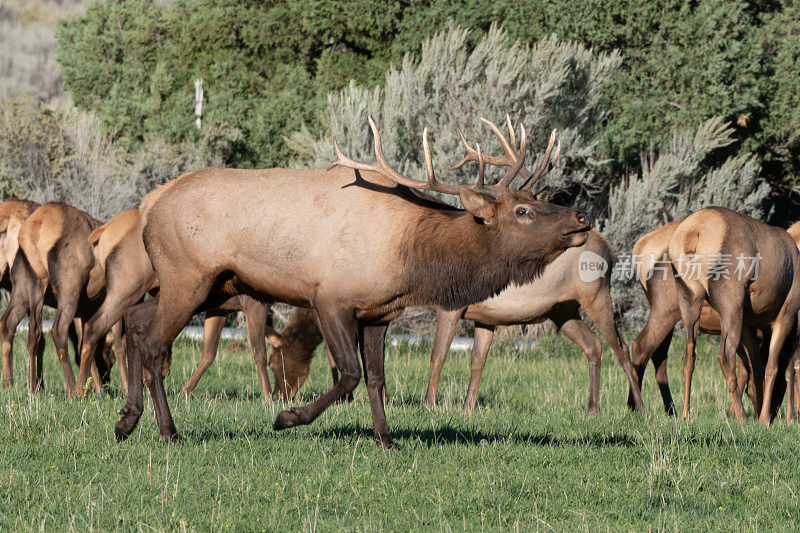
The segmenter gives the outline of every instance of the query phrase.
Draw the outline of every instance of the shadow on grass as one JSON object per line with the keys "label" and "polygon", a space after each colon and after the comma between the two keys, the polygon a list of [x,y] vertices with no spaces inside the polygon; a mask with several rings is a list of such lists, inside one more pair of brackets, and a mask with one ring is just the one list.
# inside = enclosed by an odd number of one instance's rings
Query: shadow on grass
{"label": "shadow on grass", "polygon": [[[582,435],[572,436],[543,433],[516,433],[506,434],[465,429],[457,429],[447,424],[439,428],[423,429],[397,429],[391,432],[393,438],[408,442],[418,441],[422,444],[430,447],[451,444],[458,444],[466,446],[486,446],[497,443],[504,444],[516,444],[547,447],[623,447],[627,448],[639,446],[641,441],[633,436],[623,435],[611,435],[600,432],[589,432]],[[249,440],[274,437],[279,439],[281,434],[292,432],[292,428],[278,432],[271,429],[269,424],[260,427],[238,430],[232,427],[214,426],[201,428],[185,433],[190,441],[221,440]],[[325,428],[311,432],[310,437],[348,441],[358,438],[371,441],[374,437],[372,429],[354,424],[346,424],[330,428]]]}

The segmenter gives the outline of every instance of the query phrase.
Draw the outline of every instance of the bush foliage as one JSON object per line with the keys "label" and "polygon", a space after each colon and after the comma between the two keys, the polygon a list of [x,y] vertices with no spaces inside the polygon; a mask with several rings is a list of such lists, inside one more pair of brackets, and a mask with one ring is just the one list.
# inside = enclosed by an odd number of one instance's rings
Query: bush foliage
{"label": "bush foliage", "polygon": [[531,46],[550,35],[579,42],[598,53],[619,50],[624,61],[605,87],[609,115],[597,137],[597,159],[611,158],[605,179],[613,183],[638,163],[639,152],[669,142],[674,129],[696,128],[715,115],[736,124],[730,152],[743,149],[765,159],[764,175],[773,185],[793,185],[800,181],[800,127],[796,86],[800,73],[800,7],[796,1],[656,0],[547,0],[522,4],[508,0],[406,0],[384,4],[367,0],[262,2],[222,0],[178,1],[165,7],[148,0],[104,1],[90,8],[85,15],[65,19],[58,34],[65,84],[79,107],[92,109],[118,136],[135,143],[154,133],[172,142],[192,140],[197,134],[193,127],[193,78],[202,77],[207,91],[206,113],[215,121],[231,124],[244,133],[232,152],[232,164],[244,166],[285,165],[292,156],[284,137],[304,124],[316,135],[324,131],[327,93],[345,88],[351,80],[366,87],[381,82],[390,63],[401,69],[406,52],[419,59],[423,41],[453,24],[470,31],[467,44],[474,47],[497,20],[519,46]]}

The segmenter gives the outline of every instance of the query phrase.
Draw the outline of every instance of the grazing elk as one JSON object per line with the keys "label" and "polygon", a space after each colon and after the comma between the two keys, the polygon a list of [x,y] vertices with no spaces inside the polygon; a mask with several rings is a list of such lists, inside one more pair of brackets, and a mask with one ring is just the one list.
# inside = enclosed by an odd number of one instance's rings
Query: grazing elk
{"label": "grazing elk", "polygon": [[[42,308],[45,303],[56,308],[56,314],[51,332],[69,393],[75,394],[75,381],[68,355],[69,330],[74,318],[86,318],[92,314],[103,297],[103,283],[95,264],[92,248],[88,240],[90,234],[100,223],[86,213],[64,203],[54,202],[39,206],[21,225],[18,237],[21,253],[17,253],[12,269],[12,290],[9,304],[0,322],[0,337],[4,350],[10,350],[17,325],[27,312],[29,319],[29,387],[33,392],[41,387],[41,355],[43,348],[42,325]],[[105,347],[99,344],[92,363],[93,387],[99,391],[101,379],[95,360],[99,361]]]}
{"label": "grazing elk", "polygon": [[[458,309],[496,294],[511,282],[527,283],[567,248],[584,244],[590,225],[584,214],[537,200],[528,189],[513,190],[508,187],[525,162],[524,129],[517,162],[495,185],[483,185],[483,163],[474,187],[444,185],[435,179],[426,133],[423,141],[428,181],[407,178],[393,169],[383,155],[378,130],[372,121],[376,161],[368,164],[347,159],[336,145],[337,159],[329,169],[301,170],[206,169],[182,175],[147,195],[141,206],[144,242],[161,284],[159,296],[132,309],[126,316],[129,338],[129,396],[114,433],[119,440],[131,434],[142,413],[141,369],[146,366],[154,376],[149,385],[161,437],[169,441],[177,435],[161,380],[156,374],[174,339],[192,313],[234,293],[246,293],[266,301],[277,300],[314,309],[325,340],[341,374],[339,382],[309,405],[281,412],[273,425],[276,430],[312,422],[323,410],[356,387],[362,375],[357,350],[360,344],[377,445],[395,447],[387,427],[381,393],[384,387],[384,340],[388,324],[405,306],[416,305]],[[415,194],[418,189],[458,195],[466,211],[448,208]]]}
{"label": "grazing elk", "polygon": [[[647,363],[652,359],[658,385],[666,413],[674,416],[676,412],[668,381],[667,370],[667,359],[674,328],[680,318],[680,312],[675,278],[667,255],[670,240],[676,229],[682,221],[678,220],[667,224],[641,237],[633,247],[634,264],[637,276],[645,292],[650,310],[650,314],[644,327],[632,344],[633,363],[641,386]],[[749,353],[758,351],[757,361],[764,362],[769,342],[769,330],[761,331],[763,340],[760,349],[757,340],[750,335],[743,336],[739,350],[740,356],[737,376],[739,396],[743,393],[745,386],[758,418],[762,400],[760,391],[763,384],[763,379],[756,379],[745,362],[750,360]],[[703,304],[699,321],[699,331],[716,336],[720,334],[720,317],[708,303]],[[800,247],[800,223],[796,223],[786,231]],[[774,401],[784,393],[776,388],[772,406],[773,416],[780,403]],[[628,406],[634,408],[633,395],[629,393]],[[760,368],[755,370],[760,378],[764,370]],[[728,412],[733,413],[733,402]]]}
{"label": "grazing elk", "polygon": [[[275,390],[273,394],[284,400],[291,400],[307,379],[310,371],[310,365],[315,350],[323,340],[314,311],[308,308],[296,307],[293,311],[283,330],[279,333],[270,326],[265,327],[267,339],[274,348],[269,359],[269,366],[275,378]],[[208,311],[204,331],[204,349],[200,364],[190,380],[184,387],[180,394],[191,393],[204,372],[214,361],[221,332],[224,322],[224,315],[213,311]],[[338,380],[338,372],[331,358],[331,365],[335,384]],[[222,309],[234,310],[223,303]]]}
{"label": "grazing elk", "polygon": [[[19,249],[18,234],[23,223],[40,205],[36,203],[26,200],[10,198],[0,203],[0,287],[10,292],[12,288],[12,278],[11,269]],[[4,389],[13,385],[13,343],[5,341],[2,345],[2,359],[3,385]]]}
{"label": "grazing elk", "polygon": [[[677,275],[676,284],[681,317],[686,333],[686,346],[684,354],[684,416],[689,416],[691,384],[695,355],[695,345],[703,303],[707,301],[718,314],[720,321],[720,348],[718,357],[734,407],[734,415],[742,422],[746,417],[738,391],[735,354],[743,336],[755,337],[755,329],[771,329],[768,357],[764,373],[763,399],[759,419],[762,424],[768,425],[771,420],[771,404],[776,375],[782,360],[788,361],[787,352],[793,354],[797,344],[797,325],[800,306],[800,255],[796,244],[787,232],[727,208],[709,207],[695,212],[678,225],[670,241],[668,256]],[[720,267],[727,258],[736,262],[736,270],[730,275],[720,275]],[[753,370],[759,366],[753,363]]]}
{"label": "grazing elk", "polygon": [[[105,297],[99,309],[86,323],[82,343],[78,390],[82,392],[90,370],[91,357],[96,345],[114,325],[119,323],[127,309],[141,301],[147,293],[157,291],[159,284],[143,243],[139,209],[130,209],[116,216],[93,232],[89,238],[105,288]],[[191,392],[214,357],[222,326],[228,313],[242,310],[246,316],[249,338],[251,343],[264,397],[268,401],[272,399],[267,366],[265,335],[268,308],[264,305],[243,294],[209,311],[205,322],[204,349],[200,365],[182,391],[184,395]],[[123,389],[127,391],[127,370],[123,357],[119,357]],[[162,376],[168,373],[170,359],[166,359],[161,371]]]}

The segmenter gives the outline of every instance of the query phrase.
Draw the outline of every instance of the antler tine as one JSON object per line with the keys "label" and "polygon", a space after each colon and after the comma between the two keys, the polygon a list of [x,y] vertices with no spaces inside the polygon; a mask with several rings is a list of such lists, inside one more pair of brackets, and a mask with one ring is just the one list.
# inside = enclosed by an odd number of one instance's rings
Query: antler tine
{"label": "antler tine", "polygon": [[496,188],[503,189],[507,188],[523,167],[526,155],[526,132],[523,125],[521,128],[520,144],[518,153],[518,157],[515,163],[496,184]]}
{"label": "antler tine", "polygon": [[483,156],[481,152],[480,145],[476,143],[477,152],[478,156],[479,170],[479,176],[477,184],[477,188],[482,189],[484,188],[484,181],[485,167],[484,160]]}
{"label": "antler tine", "polygon": [[509,135],[512,146],[515,150],[518,150],[518,146],[516,142],[515,134],[515,130],[510,119],[510,115],[507,112],[506,118],[507,126],[509,131]]}
{"label": "antler tine", "polygon": [[515,150],[511,146],[506,138],[495,124],[481,116],[482,121],[489,126],[498,138],[506,153],[506,158],[502,158],[503,160],[507,158],[506,165],[514,164],[517,160],[518,156]]}
{"label": "antler tine", "polygon": [[378,173],[398,184],[417,189],[430,190],[447,194],[458,194],[459,187],[442,184],[435,180],[427,138],[427,127],[423,135],[423,143],[425,151],[426,165],[428,172],[428,181],[417,180],[404,176],[392,168],[386,159],[382,151],[382,144],[379,132],[372,118],[368,117],[374,140],[375,162],[371,163],[366,163],[353,160],[343,155],[334,137],[334,147],[337,158],[329,167],[329,169],[338,165],[358,170],[371,171]]}
{"label": "antler tine", "polygon": [[[458,131],[462,144],[465,148],[466,154],[459,162],[449,167],[450,170],[454,170],[461,167],[466,163],[472,161],[479,161],[478,156],[478,152],[470,146],[459,128]],[[503,157],[493,156],[485,154],[481,154],[484,162],[486,164],[498,166],[508,166],[514,163],[513,161],[509,161],[507,157]]]}
{"label": "antler tine", "polygon": [[550,171],[554,166],[560,155],[561,149],[561,142],[559,141],[554,154],[551,156],[556,137],[556,132],[555,128],[552,132],[548,145],[541,163],[534,173],[524,182],[520,189],[530,187]]}

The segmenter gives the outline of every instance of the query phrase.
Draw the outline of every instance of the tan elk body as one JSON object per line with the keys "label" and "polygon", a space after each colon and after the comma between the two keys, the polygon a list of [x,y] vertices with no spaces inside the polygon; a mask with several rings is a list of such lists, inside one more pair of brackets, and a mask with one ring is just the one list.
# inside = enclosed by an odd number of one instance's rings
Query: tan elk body
{"label": "tan elk body", "polygon": [[[734,413],[739,421],[746,418],[737,387],[735,368],[735,354],[743,334],[754,338],[756,329],[772,329],[768,358],[765,368],[762,408],[759,421],[767,425],[771,420],[771,405],[773,388],[781,359],[789,359],[781,352],[794,349],[797,343],[797,324],[800,305],[800,255],[796,243],[787,232],[726,208],[708,207],[688,216],[676,229],[670,241],[668,255],[677,274],[677,292],[682,320],[687,336],[684,358],[684,416],[689,416],[691,380],[694,367],[695,345],[703,303],[708,302],[720,317],[720,348],[718,357],[734,407]],[[714,269],[723,254],[736,260],[750,258],[750,266],[735,275],[725,277],[716,275]],[[757,272],[750,269],[755,263]]]}
{"label": "tan elk body", "polygon": [[[307,406],[280,413],[273,427],[279,429],[312,422],[325,408],[355,388],[362,374],[356,347],[362,348],[376,443],[382,446],[394,446],[387,427],[381,394],[384,386],[383,351],[387,324],[407,305],[425,305],[455,309],[490,297],[512,282],[527,283],[567,248],[584,244],[589,226],[585,217],[571,210],[536,200],[529,190],[508,190],[508,185],[523,165],[525,141],[521,141],[521,156],[497,187],[447,188],[434,180],[426,143],[428,182],[412,180],[395,172],[383,158],[375,127],[376,164],[357,163],[339,154],[336,167],[312,170],[273,169],[265,170],[207,169],[185,175],[148,194],[141,206],[144,242],[161,284],[159,297],[128,312],[130,381],[128,400],[116,428],[117,439],[129,436],[142,412],[140,377],[142,364],[151,371],[161,365],[169,346],[192,313],[233,293],[246,293],[267,301],[277,300],[314,309],[324,337],[343,377],[332,389]],[[176,433],[161,379],[152,379],[150,386],[161,436],[169,441]],[[412,192],[411,188],[458,192],[466,211],[445,208]]]}
{"label": "tan elk body", "polygon": [[[157,290],[159,286],[158,279],[145,249],[142,234],[139,209],[135,208],[119,214],[94,231],[88,239],[93,247],[96,263],[102,272],[107,293],[99,309],[86,324],[83,340],[81,367],[78,382],[78,391],[82,389],[88,376],[90,360],[87,356],[92,353],[95,345],[116,324],[120,321],[127,310],[141,300],[149,292]],[[204,346],[200,364],[181,392],[187,395],[193,390],[203,373],[215,356],[221,330],[226,317],[230,312],[242,310],[246,318],[249,337],[261,384],[264,400],[271,401],[271,394],[267,366],[265,329],[274,336],[274,330],[266,327],[268,307],[243,294],[233,298],[208,312],[204,325]],[[127,390],[127,371],[124,358],[119,357],[123,388]],[[166,360],[161,372],[164,376],[168,371],[170,360]]]}
{"label": "tan elk body", "polygon": [[[18,235],[24,221],[40,206],[36,203],[26,200],[10,198],[0,203],[0,287],[10,292],[12,288],[12,277],[11,270],[19,250]],[[6,340],[2,346],[3,389],[13,385],[13,358],[11,340]]]}
{"label": "tan elk body", "polygon": [[[21,253],[17,254],[12,270],[12,291],[8,306],[0,322],[0,331],[4,352],[10,351],[17,325],[27,313],[29,320],[29,389],[38,390],[41,385],[41,353],[43,349],[42,326],[42,310],[45,303],[56,308],[56,314],[51,332],[68,390],[73,395],[75,391],[75,380],[69,359],[67,346],[70,326],[75,318],[85,319],[93,313],[103,296],[102,272],[97,269],[88,236],[100,223],[88,214],[64,203],[52,202],[40,206],[21,225],[18,237]],[[97,389],[100,385],[100,374],[93,363],[93,386]]]}
{"label": "tan elk body", "polygon": [[[652,359],[665,410],[669,414],[675,414],[675,408],[669,386],[667,372],[667,358],[674,327],[680,319],[680,313],[676,283],[668,256],[669,241],[682,220],[668,223],[641,237],[635,245],[633,251],[636,273],[648,300],[650,314],[644,327],[632,344],[632,355],[640,386],[648,361]],[[758,417],[763,399],[760,393],[764,379],[756,380],[745,363],[750,359],[749,353],[759,353],[757,359],[765,363],[769,342],[769,330],[762,332],[766,342],[759,349],[757,338],[747,334],[743,336],[740,347],[741,358],[737,378],[740,396],[745,384],[750,381],[747,390]],[[720,321],[717,312],[706,302],[701,309],[699,328],[701,332],[714,335],[720,335]],[[800,248],[800,223],[795,223],[787,231]],[[629,394],[629,407],[634,408],[633,398]],[[757,369],[756,374],[763,377],[763,369]],[[773,414],[778,405],[773,404]]]}

